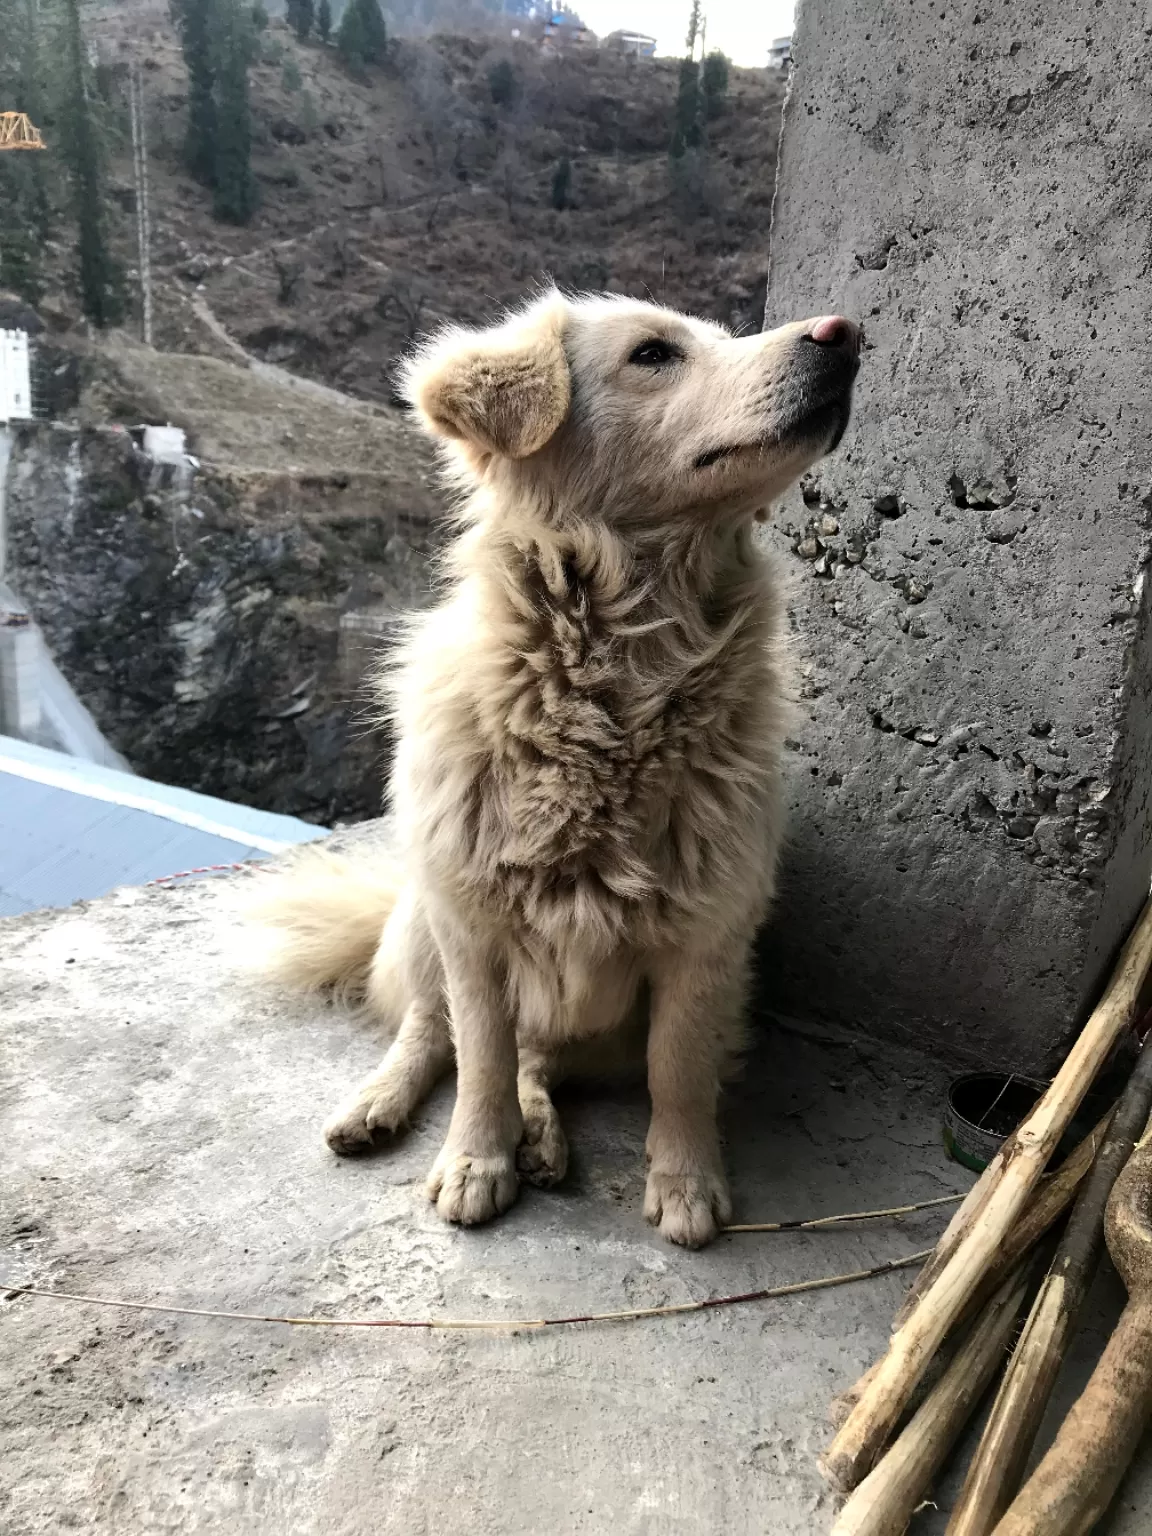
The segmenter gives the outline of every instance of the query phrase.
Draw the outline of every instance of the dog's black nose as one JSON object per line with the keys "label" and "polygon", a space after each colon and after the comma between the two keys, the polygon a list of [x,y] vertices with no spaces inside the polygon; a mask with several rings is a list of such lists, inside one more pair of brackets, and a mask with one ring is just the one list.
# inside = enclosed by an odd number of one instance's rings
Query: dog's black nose
{"label": "dog's black nose", "polygon": [[818,318],[810,322],[806,331],[806,338],[827,349],[844,352],[854,358],[859,355],[861,333],[859,327],[843,316],[832,315]]}

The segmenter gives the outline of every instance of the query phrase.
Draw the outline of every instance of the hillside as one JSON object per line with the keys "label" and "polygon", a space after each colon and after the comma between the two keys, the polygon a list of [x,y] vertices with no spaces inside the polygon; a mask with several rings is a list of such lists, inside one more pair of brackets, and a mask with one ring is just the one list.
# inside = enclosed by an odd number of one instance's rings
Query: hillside
{"label": "hillside", "polygon": [[[400,613],[429,599],[442,503],[429,444],[392,397],[393,366],[416,336],[444,320],[480,321],[543,282],[651,296],[747,328],[761,324],[781,82],[766,72],[732,70],[723,109],[708,125],[708,154],[672,164],[668,151],[680,67],[591,49],[550,58],[535,44],[494,34],[503,21],[489,13],[487,35],[392,39],[384,64],[355,73],[316,39],[303,45],[280,19],[267,22],[251,77],[253,164],[261,190],[258,212],[243,228],[216,221],[209,192],[183,168],[189,82],[174,26],[161,0],[122,0],[83,12],[106,147],[107,225],[115,257],[125,271],[130,306],[122,328],[98,331],[81,321],[74,235],[50,112],[43,118],[50,154],[36,158],[56,204],[47,242],[37,245],[35,309],[0,294],[0,322],[34,331],[41,414],[65,425],[27,427],[16,436],[8,504],[8,572],[40,624],[63,671],[111,741],[138,770],[160,779],[327,823],[375,814],[385,744],[368,732],[363,677]],[[129,101],[131,64],[139,64],[150,165],[155,346],[141,345]],[[125,428],[149,419],[182,425],[196,464],[178,477],[146,460]],[[571,162],[568,196],[557,200],[552,183],[563,160]]]}
{"label": "hillside", "polygon": [[[550,276],[563,285],[654,296],[737,325],[757,326],[762,312],[772,178],[782,85],[766,71],[733,70],[724,112],[710,125],[707,170],[694,176],[671,174],[667,150],[677,83],[676,61],[632,59],[595,49],[546,58],[535,43],[496,38],[392,39],[386,64],[355,75],[318,39],[303,44],[275,17],[261,36],[259,60],[252,71],[253,157],[262,203],[250,226],[232,229],[212,219],[209,194],[182,169],[188,81],[168,9],[150,0],[91,10],[85,21],[113,107],[110,175],[116,248],[126,267],[135,268],[132,165],[124,106],[130,58],[141,61],[150,157],[157,346],[165,349],[225,354],[204,319],[205,305],[235,341],[254,355],[368,398],[388,399],[390,366],[415,334],[444,318],[475,319]],[[570,208],[552,207],[552,179],[562,156],[572,162]],[[51,309],[64,321],[75,307],[59,280]],[[493,100],[492,70],[503,66],[502,101]],[[71,251],[62,240],[54,264],[58,280]]]}

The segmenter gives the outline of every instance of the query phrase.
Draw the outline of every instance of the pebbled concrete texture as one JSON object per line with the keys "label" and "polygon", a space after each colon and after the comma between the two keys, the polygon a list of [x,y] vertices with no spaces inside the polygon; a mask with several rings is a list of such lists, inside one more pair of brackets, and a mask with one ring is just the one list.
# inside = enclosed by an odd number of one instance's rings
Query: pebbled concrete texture
{"label": "pebbled concrete texture", "polygon": [[802,707],[794,744],[792,842],[774,931],[766,947],[767,1001],[788,1011],[927,1042],[953,1056],[1042,1071],[1091,1001],[1149,886],[1152,641],[1147,580],[1152,492],[1147,446],[1152,434],[1152,283],[1149,279],[1152,27],[1145,7],[1130,0],[1079,8],[1044,0],[948,8],[922,0],[891,8],[856,0],[802,0],[794,43],[796,66],[785,116],[773,230],[768,322],[836,308],[863,320],[867,337],[855,419],[843,447],[777,509],[770,538],[795,574]]}
{"label": "pebbled concrete texture", "polygon": [[[642,1223],[644,1093],[616,1087],[567,1095],[564,1108],[575,1171],[561,1191],[528,1191],[505,1220],[469,1233],[442,1226],[420,1190],[450,1113],[450,1083],[393,1150],[357,1162],[334,1159],[318,1134],[325,1111],[375,1059],[380,1044],[350,1016],[260,989],[237,970],[235,933],[214,882],[119,892],[92,904],[0,922],[0,1139],[0,1297],[6,1282],[219,1309],[351,1315],[531,1317],[664,1304],[856,1269],[931,1245],[948,1211],[824,1232],[728,1237],[698,1255],[669,1248]],[[681,1318],[510,1334],[316,1330],[109,1310],[28,1299],[0,1300],[0,1529],[8,1536],[56,1533],[282,1532],[308,1536],[610,1532],[626,1536],[782,1536],[827,1530],[833,1513],[816,1468],[829,1398],[850,1383],[880,1348],[908,1275],[893,1274],[853,1286]],[[768,1024],[725,1116],[738,1219],[792,1218],[901,1203],[966,1188],[971,1178],[944,1158],[939,1131],[940,1068],[933,1060],[845,1033]],[[1152,1486],[1146,1461],[1125,1491],[1118,1531],[1135,1536]],[[1082,1343],[1089,1353],[1116,1313],[1117,1281],[1109,1280]],[[943,1528],[929,1509],[916,1533]]]}

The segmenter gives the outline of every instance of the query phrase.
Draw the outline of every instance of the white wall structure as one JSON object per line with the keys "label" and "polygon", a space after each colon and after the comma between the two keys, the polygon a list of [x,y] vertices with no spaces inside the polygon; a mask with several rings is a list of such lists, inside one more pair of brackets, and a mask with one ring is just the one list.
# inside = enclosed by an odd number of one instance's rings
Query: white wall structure
{"label": "white wall structure", "polygon": [[38,636],[25,614],[0,607],[0,735],[35,742],[40,741],[42,724],[39,676],[39,653]]}
{"label": "white wall structure", "polygon": [[29,348],[27,333],[0,329],[0,424],[32,418]]}
{"label": "white wall structure", "polygon": [[168,425],[163,426],[146,425],[143,430],[143,451],[155,462],[183,466],[186,458],[185,434],[182,429]]}

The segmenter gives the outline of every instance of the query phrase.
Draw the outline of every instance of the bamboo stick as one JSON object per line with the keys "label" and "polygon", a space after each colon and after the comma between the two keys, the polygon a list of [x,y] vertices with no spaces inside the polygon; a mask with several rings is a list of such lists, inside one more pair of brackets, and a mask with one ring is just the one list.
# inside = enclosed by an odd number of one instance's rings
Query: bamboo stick
{"label": "bamboo stick", "polygon": [[1152,1122],[1115,1182],[1106,1210],[1105,1231],[1109,1252],[1130,1294],[1127,1305],[1085,1389],[1067,1415],[1052,1445],[994,1530],[996,1536],[1085,1536],[1105,1514],[1152,1415]]}
{"label": "bamboo stick", "polygon": [[1152,958],[1152,905],[1149,901],[1128,940],[1104,994],[1042,1099],[1003,1147],[995,1175],[971,1224],[931,1286],[922,1293],[913,1311],[891,1336],[888,1351],[826,1453],[822,1465],[832,1484],[847,1492],[869,1472],[935,1351],[960,1316],[970,1296],[996,1260],[1009,1233],[1023,1211],[1065,1129],[1129,1019]]}
{"label": "bamboo stick", "polygon": [[902,1536],[912,1515],[928,1491],[932,1479],[987,1388],[1003,1358],[1027,1290],[1027,1266],[1022,1265],[1000,1287],[987,1304],[936,1385],[883,1458],[847,1500],[832,1529],[832,1536]]}
{"label": "bamboo stick", "polygon": [[1082,1186],[1051,1267],[1038,1294],[995,1401],[945,1536],[988,1536],[1015,1495],[1082,1305],[1097,1268],[1104,1241],[1104,1212],[1111,1190],[1152,1110],[1152,1039],[1150,1035],[1132,1072],[1092,1168]]}
{"label": "bamboo stick", "polygon": [[1042,1180],[1020,1220],[1008,1234],[997,1256],[961,1312],[961,1321],[967,1320],[999,1285],[1008,1271],[1047,1233],[1066,1212],[1104,1143],[1114,1111],[1110,1109],[1075,1148],[1056,1172]]}
{"label": "bamboo stick", "polygon": [[[1056,1173],[1043,1179],[1020,1222],[1007,1239],[996,1261],[968,1302],[958,1322],[958,1327],[979,1310],[1001,1283],[1005,1275],[1055,1223],[1071,1203],[1079,1183],[1089,1168],[1104,1138],[1112,1112],[1110,1110],[1069,1155]],[[879,1371],[883,1359],[878,1359],[856,1383],[833,1399],[827,1416],[834,1429],[838,1429],[846,1420],[868,1384]],[[947,1229],[933,1254],[934,1261],[942,1246],[950,1241]],[[897,1320],[909,1312],[907,1297]]]}
{"label": "bamboo stick", "polygon": [[984,1207],[999,1177],[1004,1154],[1003,1146],[988,1164],[961,1204],[942,1234],[932,1258],[916,1278],[896,1316],[895,1323],[897,1327],[910,1316],[921,1296],[933,1283],[961,1242]]}

